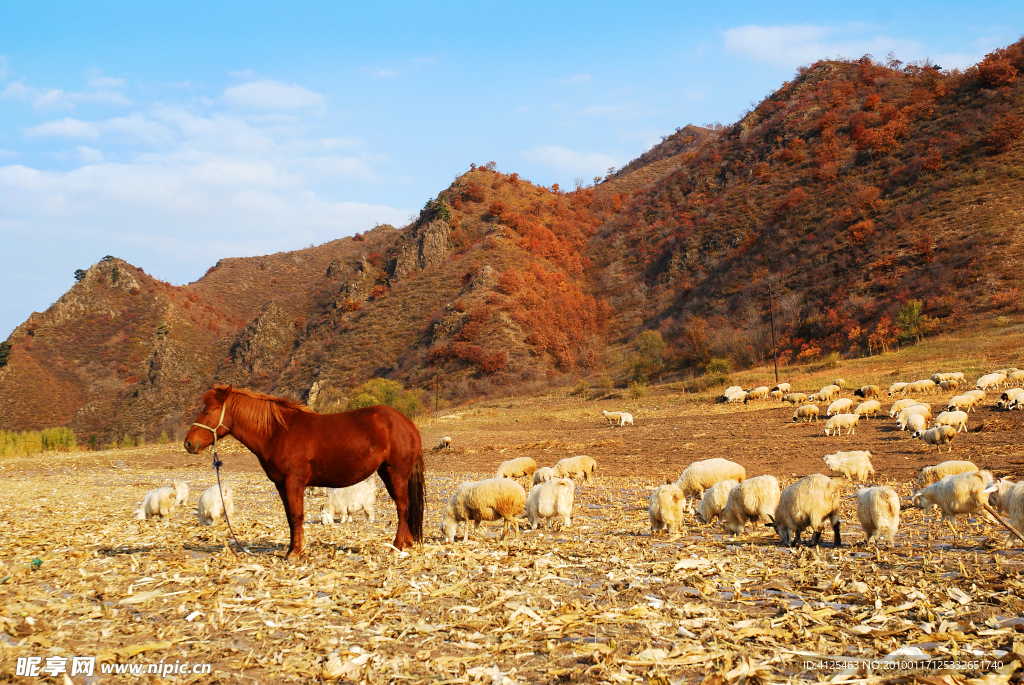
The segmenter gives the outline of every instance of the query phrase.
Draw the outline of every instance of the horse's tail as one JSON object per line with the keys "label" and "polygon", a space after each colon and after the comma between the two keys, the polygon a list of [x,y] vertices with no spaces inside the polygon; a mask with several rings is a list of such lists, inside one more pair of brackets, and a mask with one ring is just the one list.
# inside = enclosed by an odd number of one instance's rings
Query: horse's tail
{"label": "horse's tail", "polygon": [[415,542],[422,543],[423,539],[423,519],[425,506],[424,459],[421,451],[418,455],[408,482],[408,527]]}

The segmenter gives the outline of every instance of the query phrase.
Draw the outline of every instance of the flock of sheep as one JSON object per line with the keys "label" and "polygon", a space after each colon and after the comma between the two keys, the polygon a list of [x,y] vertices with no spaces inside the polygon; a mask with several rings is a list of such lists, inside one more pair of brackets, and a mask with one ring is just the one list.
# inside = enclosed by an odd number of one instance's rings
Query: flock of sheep
{"label": "flock of sheep", "polygon": [[[777,477],[765,474],[747,479],[744,466],[721,457],[691,463],[675,481],[659,486],[650,496],[648,510],[651,532],[675,532],[696,503],[696,518],[705,525],[718,521],[730,534],[743,534],[748,523],[773,527],[786,547],[798,544],[802,533],[810,531],[812,547],[818,544],[826,523],[832,528],[836,547],[841,545],[839,510],[844,487],[850,481],[864,482],[875,473],[869,451],[847,451],[826,455],[823,459],[836,478],[814,473],[781,490]],[[587,483],[594,481],[595,459],[582,455],[564,458],[552,466],[539,468],[531,457],[521,457],[500,463],[494,478],[460,484],[448,502],[441,521],[442,537],[454,543],[459,523],[464,524],[463,542],[468,540],[471,522],[477,529],[483,521],[502,521],[502,541],[511,529],[518,539],[520,519],[526,518],[534,530],[543,519],[549,528],[552,518],[565,529],[571,526],[577,476]],[[1014,530],[1024,530],[1024,484],[998,479],[968,461],[947,461],[921,470],[911,502],[927,510],[937,507],[952,530],[955,515],[978,513],[985,509],[1008,516]],[[730,386],[717,401],[732,402],[773,399],[798,405],[792,420],[816,421],[820,412],[817,402],[827,402],[825,434],[853,434],[859,419],[880,414],[882,391],[877,385],[862,386],[852,394],[863,401],[839,397],[846,384],[842,378],[811,395],[792,392],[788,383],[746,391]],[[952,397],[930,427],[931,406],[912,398],[897,399],[888,411],[901,431],[908,429],[930,446],[950,445],[959,431],[966,431],[968,415],[986,398],[986,391],[1024,381],[1024,372],[1012,367],[981,376],[974,389]],[[864,487],[856,492],[858,518],[868,542],[884,540],[893,545],[900,518],[900,498],[891,486]],[[373,523],[377,488],[373,477],[351,487],[328,490],[328,501],[321,511],[321,523],[344,522],[360,511]],[[170,516],[175,508],[188,502],[188,484],[176,480],[173,486],[150,491],[134,516],[139,519]],[[936,373],[927,380],[893,384],[888,390],[888,397],[959,391],[965,381],[963,373]],[[234,513],[230,487],[224,487],[223,503],[216,484],[203,492],[196,510],[200,523],[208,525]],[[1024,388],[1009,388],[1002,392],[996,406],[1003,410],[1024,409]],[[628,412],[601,412],[611,425],[633,425],[633,417]],[[445,435],[436,449],[451,450],[452,439]],[[520,477],[532,482],[529,492],[517,481]]]}

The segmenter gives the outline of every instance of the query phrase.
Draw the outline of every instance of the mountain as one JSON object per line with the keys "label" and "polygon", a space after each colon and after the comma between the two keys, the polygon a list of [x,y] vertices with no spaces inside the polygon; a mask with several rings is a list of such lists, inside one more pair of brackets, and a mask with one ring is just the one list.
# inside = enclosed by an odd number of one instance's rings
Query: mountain
{"label": "mountain", "polygon": [[485,167],[474,167],[441,192],[407,228],[382,227],[306,250],[218,262],[202,279],[187,286],[173,287],[112,256],[100,261],[47,312],[34,314],[10,336],[6,364],[0,367],[0,427],[21,429],[63,425],[104,442],[127,435],[180,434],[202,392],[214,382],[230,382],[301,399],[322,410],[342,409],[357,386],[375,375],[392,378],[411,388],[439,389],[447,401],[534,391],[575,378],[688,377],[718,358],[741,367],[770,359],[773,319],[782,364],[814,359],[831,352],[856,355],[912,342],[931,331],[971,326],[1019,311],[1024,117],[1024,46],[1017,42],[963,72],[893,61],[822,61],[805,68],[731,127],[684,127],[597,185],[563,192]]}

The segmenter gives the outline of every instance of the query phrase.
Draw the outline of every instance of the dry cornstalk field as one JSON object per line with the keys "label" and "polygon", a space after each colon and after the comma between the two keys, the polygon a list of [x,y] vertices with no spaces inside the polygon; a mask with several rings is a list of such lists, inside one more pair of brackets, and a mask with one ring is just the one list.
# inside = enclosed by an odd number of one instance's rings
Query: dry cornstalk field
{"label": "dry cornstalk field", "polygon": [[[595,410],[547,406],[480,411],[482,418],[422,427],[426,446],[453,434],[457,448],[450,454],[428,453],[426,543],[403,554],[390,547],[395,525],[394,505],[380,489],[376,523],[319,524],[323,494],[307,491],[307,556],[296,564],[282,560],[289,533],[278,495],[253,458],[240,447],[224,452],[223,478],[234,489],[235,531],[252,556],[229,549],[225,527],[203,528],[196,521],[195,505],[202,490],[216,482],[206,456],[156,448],[4,460],[0,519],[8,532],[0,559],[0,680],[20,683],[34,680],[15,675],[19,657],[54,657],[97,656],[94,677],[58,673],[51,682],[314,682],[322,679],[369,683],[678,682],[728,683],[781,681],[909,682],[908,673],[946,683],[1007,683],[1024,658],[1022,557],[1002,547],[1007,533],[990,522],[959,517],[957,536],[909,505],[912,475],[924,464],[944,460],[879,421],[842,438],[824,438],[820,425],[786,425],[791,409],[702,407],[666,411],[667,399],[637,409],[637,428],[608,428]],[[672,537],[650,535],[647,508],[650,491],[697,458],[732,455],[748,465],[748,474],[774,473],[785,486],[806,473],[822,471],[821,454],[864,445],[875,453],[876,483],[893,483],[905,507],[895,549],[864,548],[852,498],[844,504],[843,548],[833,550],[827,531],[820,548],[783,548],[767,527],[736,539],[689,516],[684,530]],[[525,532],[518,541],[498,542],[498,524],[485,524],[468,544],[441,541],[440,512],[459,481],[490,477],[500,460],[528,454],[544,466],[583,449],[599,460],[597,483],[578,485],[571,530]],[[1020,454],[1018,419],[1011,426],[963,435],[952,458],[970,458],[1004,476],[992,461]],[[175,479],[190,483],[190,502],[164,521],[131,518],[146,492]],[[211,674],[166,672],[165,665],[210,664]],[[101,673],[127,665],[143,668],[143,675]],[[741,456],[729,450],[746,439],[750,444]],[[800,459],[786,457],[795,444],[803,445]],[[998,428],[998,416],[976,418]],[[162,669],[160,677],[144,673],[152,665]]]}

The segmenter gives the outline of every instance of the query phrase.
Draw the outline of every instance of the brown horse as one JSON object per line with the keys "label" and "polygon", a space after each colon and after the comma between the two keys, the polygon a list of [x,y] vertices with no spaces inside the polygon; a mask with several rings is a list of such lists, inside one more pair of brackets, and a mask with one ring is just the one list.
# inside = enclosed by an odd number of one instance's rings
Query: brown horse
{"label": "brown horse", "polygon": [[183,444],[188,453],[198,454],[217,439],[232,435],[256,455],[269,478],[275,484],[282,499],[290,528],[291,540],[286,559],[301,557],[304,546],[304,492],[306,487],[347,487],[363,481],[376,470],[397,507],[398,523],[394,546],[400,550],[422,541],[422,525],[424,509],[424,465],[419,431],[408,418],[387,406],[375,406],[333,414],[321,414],[287,399],[225,386],[216,386],[204,394],[200,411]]}

